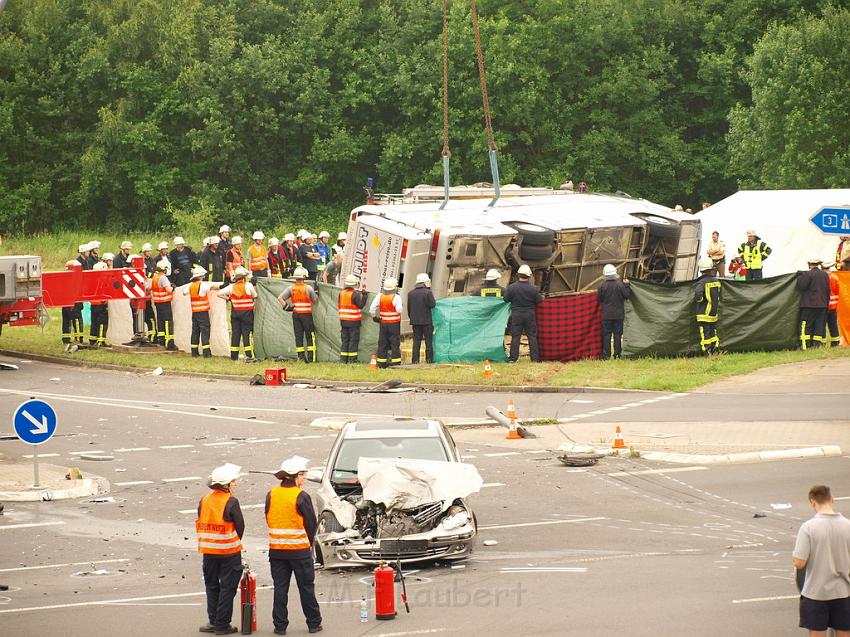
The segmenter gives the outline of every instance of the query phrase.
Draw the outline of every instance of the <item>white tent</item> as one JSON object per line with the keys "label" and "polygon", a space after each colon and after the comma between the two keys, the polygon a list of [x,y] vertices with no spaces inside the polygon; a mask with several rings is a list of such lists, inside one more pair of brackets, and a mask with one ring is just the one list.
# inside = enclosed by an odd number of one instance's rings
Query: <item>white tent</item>
{"label": "white tent", "polygon": [[773,276],[807,269],[807,259],[817,256],[825,260],[834,261],[839,235],[822,233],[810,220],[822,207],[850,205],[850,189],[815,189],[805,190],[740,191],[698,213],[702,223],[702,251],[703,257],[714,230],[718,231],[726,246],[727,264],[737,253],[737,247],[746,241],[746,231],[752,228],[772,249],[772,255],[764,262],[764,276]]}

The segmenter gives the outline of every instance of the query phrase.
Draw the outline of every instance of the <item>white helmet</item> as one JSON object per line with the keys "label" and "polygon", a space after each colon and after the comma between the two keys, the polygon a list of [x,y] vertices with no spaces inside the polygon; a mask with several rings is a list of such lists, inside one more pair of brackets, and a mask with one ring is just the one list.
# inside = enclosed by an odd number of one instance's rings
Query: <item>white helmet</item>
{"label": "white helmet", "polygon": [[99,249],[101,246],[101,242],[96,240],[92,241],[88,243],[90,249]]}
{"label": "white helmet", "polygon": [[107,252],[103,254],[102,259],[105,261],[110,261],[114,260],[114,254],[110,252]]}
{"label": "white helmet", "polygon": [[292,476],[294,476],[302,472],[307,471],[307,465],[309,461],[305,458],[296,455],[283,461],[277,474],[283,473]]}
{"label": "white helmet", "polygon": [[219,245],[221,241],[220,237],[216,235],[209,237],[209,244],[212,245]]}
{"label": "white helmet", "polygon": [[207,274],[207,270],[200,266],[194,266],[191,271],[192,278],[199,278],[203,277]]}
{"label": "white helmet", "polygon": [[142,246],[141,250],[143,253],[147,251],[152,251],[152,246],[150,243],[146,243]]}
{"label": "white helmet", "polygon": [[158,250],[167,249],[168,249],[169,245],[167,241],[163,241],[158,244]]}
{"label": "white helmet", "polygon": [[708,271],[714,269],[714,264],[711,258],[707,257],[700,258],[699,267],[700,271],[703,272]]}
{"label": "white helmet", "polygon": [[808,259],[807,263],[810,264],[818,264],[822,263],[822,258],[816,256],[812,256]]}
{"label": "white helmet", "polygon": [[397,280],[391,277],[384,280],[383,287],[384,291],[393,291],[397,289]]}
{"label": "white helmet", "polygon": [[326,231],[321,231],[318,236],[320,238],[330,238],[330,234]]}
{"label": "white helmet", "polygon": [[170,272],[170,263],[167,259],[162,259],[158,261],[156,265],[157,269],[167,272]]}
{"label": "white helmet", "polygon": [[219,234],[226,232],[231,232],[231,228],[228,225],[224,224],[226,225],[222,225],[219,230]]}
{"label": "white helmet", "polygon": [[214,469],[211,474],[209,480],[209,485],[218,485],[225,486],[239,477],[241,471],[241,467],[237,465],[229,463],[225,463],[225,464]]}
{"label": "white helmet", "polygon": [[303,279],[307,278],[308,272],[305,268],[301,267],[297,267],[294,271],[293,276],[296,279]]}
{"label": "white helmet", "polygon": [[80,244],[78,247],[78,252],[82,253],[85,252],[90,251],[90,244],[85,243],[87,244]]}
{"label": "white helmet", "polygon": [[529,266],[525,264],[524,264],[519,267],[519,268],[517,272],[519,276],[531,277],[533,275]]}
{"label": "white helmet", "polygon": [[287,241],[292,241],[294,242],[296,238],[294,234],[290,233],[286,233],[284,237],[284,240]]}
{"label": "white helmet", "polygon": [[181,245],[185,245],[185,240],[180,236],[176,236],[173,241],[174,245],[176,246]]}
{"label": "white helmet", "polygon": [[344,282],[345,286],[357,286],[359,283],[359,279],[355,274],[350,274],[345,277]]}
{"label": "white helmet", "polygon": [[236,278],[243,277],[243,278],[249,276],[249,272],[246,268],[242,266],[239,266],[235,269],[234,274]]}
{"label": "white helmet", "polygon": [[299,238],[303,238],[306,234],[306,236],[310,236],[310,234],[307,230],[302,228],[298,230],[297,235]]}
{"label": "white helmet", "polygon": [[133,246],[131,242],[129,241],[123,241],[120,246],[120,249],[123,250],[127,249],[128,250],[132,250]]}
{"label": "white helmet", "polygon": [[345,232],[339,232],[337,240],[340,241],[347,240],[347,233]]}
{"label": "white helmet", "polygon": [[603,269],[603,276],[606,278],[616,278],[617,274],[616,267],[612,264],[606,264]]}
{"label": "white helmet", "polygon": [[426,273],[421,273],[416,276],[416,278],[415,282],[418,284],[430,282],[430,278],[428,274]]}
{"label": "white helmet", "polygon": [[268,242],[269,246],[278,246],[280,243],[279,239],[275,237],[271,237]]}
{"label": "white helmet", "polygon": [[203,241],[203,244],[205,247],[209,245],[210,241],[210,237],[205,237]]}
{"label": "white helmet", "polygon": [[499,271],[495,269],[489,269],[485,275],[485,281],[492,281],[500,279],[501,275]]}
{"label": "white helmet", "polygon": [[253,241],[254,240],[264,240],[265,236],[263,232],[261,231],[255,231],[252,236]]}
{"label": "white helmet", "polygon": [[232,241],[232,245],[241,245],[242,243],[242,237],[238,235],[234,237]]}
{"label": "white helmet", "polygon": [[102,261],[99,262],[94,264],[92,268],[93,271],[98,271],[105,270],[109,269],[106,263]]}

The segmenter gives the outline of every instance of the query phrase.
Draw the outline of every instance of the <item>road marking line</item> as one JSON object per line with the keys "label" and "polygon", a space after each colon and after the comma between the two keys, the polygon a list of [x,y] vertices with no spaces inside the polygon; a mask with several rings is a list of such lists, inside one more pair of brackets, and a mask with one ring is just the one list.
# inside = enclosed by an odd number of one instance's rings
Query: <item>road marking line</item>
{"label": "road marking line", "polygon": [[563,572],[572,573],[585,573],[588,569],[585,567],[514,567],[516,568],[507,567],[499,570],[500,573],[507,574],[530,573],[559,573]]}
{"label": "road marking line", "polygon": [[[40,458],[54,457],[58,457],[62,454],[55,453],[53,453],[41,454],[40,452],[39,457]],[[32,459],[34,456],[34,454],[27,454],[22,456],[23,458]],[[840,498],[835,498],[838,499]]]}
{"label": "road marking line", "polygon": [[32,523],[27,523],[7,525],[0,525],[0,530],[4,530],[26,528],[40,527],[49,526],[59,525],[63,525],[66,523],[63,521],[50,521],[46,522]]}
{"label": "road marking line", "polygon": [[187,477],[183,477],[173,478],[162,479],[162,482],[171,483],[171,482],[192,481],[201,480],[201,476],[191,476]]}
{"label": "road marking line", "polygon": [[191,444],[183,444],[179,445],[167,445],[161,446],[158,448],[166,450],[177,449],[190,448],[194,448],[195,445]]}
{"label": "road marking line", "polygon": [[520,452],[502,452],[498,453],[492,453],[482,454],[486,457],[503,457],[507,456],[520,455]]}
{"label": "road marking line", "polygon": [[286,438],[289,440],[299,440],[314,439],[318,439],[323,437],[325,436],[319,435],[295,435],[297,436],[293,436]]}
{"label": "road marking line", "polygon": [[506,485],[503,483],[498,482],[495,482],[491,483],[486,483],[482,484],[482,488],[500,487]]}
{"label": "road marking line", "polygon": [[533,454],[550,453],[550,451],[548,450],[529,450],[524,453]]}
{"label": "road marking line", "polygon": [[142,480],[140,481],[119,482],[113,483],[116,486],[132,486],[141,485],[154,484],[154,482],[149,480]]}
{"label": "road marking line", "polygon": [[83,562],[74,563],[54,564],[34,566],[9,568],[0,569],[0,573],[25,571],[32,570],[38,570],[54,568],[60,568],[72,566],[86,566],[94,564],[103,564],[112,563],[129,562],[130,560],[126,558],[119,559],[94,560]]}
{"label": "road marking line", "polygon": [[[256,509],[265,508],[265,502],[260,504],[242,505],[241,508],[242,510],[251,509]],[[179,514],[197,514],[197,507],[192,509],[177,510]]]}
{"label": "road marking line", "polygon": [[239,443],[236,441],[222,441],[220,442],[204,443],[203,446],[210,447],[219,446],[236,445]]}
{"label": "road marking line", "polygon": [[660,474],[678,472],[699,471],[709,469],[705,466],[692,466],[688,467],[682,467],[666,469],[656,469],[635,471],[631,472],[623,471],[608,473],[604,475],[620,477],[621,476],[643,475],[656,474]]}
{"label": "road marking line", "polygon": [[535,522],[500,525],[480,526],[478,530],[489,530],[526,527],[571,523],[588,522],[608,519],[604,517],[592,517],[590,518],[582,518],[566,520],[554,520]]}
{"label": "road marking line", "polygon": [[594,402],[593,400],[579,399],[574,399],[570,401],[570,402],[578,404],[590,404]]}
{"label": "road marking line", "polygon": [[278,438],[267,438],[263,439],[250,439],[243,442],[252,444],[263,443],[278,442],[282,439]]}
{"label": "road marking line", "polygon": [[160,603],[155,602],[153,603],[129,603],[131,602],[123,603],[113,602],[108,605],[115,606],[166,606],[173,607],[177,606],[181,607],[188,606],[201,606],[201,603],[181,603],[177,602],[173,603],[164,602]]}
{"label": "road marking line", "polygon": [[136,448],[119,448],[114,450],[115,453],[133,452],[144,451],[148,451],[151,449],[147,447],[138,447]]}
{"label": "road marking line", "polygon": [[101,450],[93,450],[89,451],[75,451],[69,452],[69,455],[89,455],[104,454],[105,452]]}
{"label": "road marking line", "polygon": [[833,499],[837,501],[842,500],[850,500],[850,496],[842,496],[840,497],[834,497]]}
{"label": "road marking line", "polygon": [[742,599],[736,600],[732,600],[733,605],[734,604],[755,603],[759,602],[774,601],[795,599],[799,599],[801,597],[798,595],[786,595],[782,596],[775,596],[755,598]]}
{"label": "road marking line", "polygon": [[422,629],[409,631],[388,633],[379,633],[373,637],[404,637],[416,635],[428,635],[446,632],[446,628],[436,628],[432,629]]}

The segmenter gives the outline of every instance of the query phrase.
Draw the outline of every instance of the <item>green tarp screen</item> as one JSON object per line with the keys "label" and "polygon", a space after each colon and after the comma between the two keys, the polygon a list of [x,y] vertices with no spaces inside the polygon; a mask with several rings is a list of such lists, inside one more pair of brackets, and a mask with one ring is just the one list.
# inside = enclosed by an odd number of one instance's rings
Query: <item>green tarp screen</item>
{"label": "green tarp screen", "polygon": [[435,362],[476,361],[488,360],[501,363],[507,359],[504,347],[504,337],[505,329],[510,312],[510,305],[500,298],[482,297],[451,297],[438,300],[432,315],[434,326],[434,352]]}

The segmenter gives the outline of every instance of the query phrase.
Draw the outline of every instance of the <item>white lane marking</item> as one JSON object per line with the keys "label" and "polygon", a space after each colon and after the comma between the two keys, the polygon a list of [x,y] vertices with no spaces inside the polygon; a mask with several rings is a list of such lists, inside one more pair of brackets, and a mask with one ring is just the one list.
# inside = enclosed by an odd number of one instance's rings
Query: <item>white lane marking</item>
{"label": "white lane marking", "polygon": [[834,497],[833,499],[837,501],[842,500],[850,500],[850,496],[842,496],[840,497]]}
{"label": "white lane marking", "polygon": [[73,451],[69,452],[69,455],[89,455],[104,454],[105,452],[101,450],[92,450],[88,451]]}
{"label": "white lane marking", "polygon": [[[207,418],[266,424],[276,424],[272,421],[250,418],[193,412],[189,411],[164,409],[127,404],[112,399],[91,397],[87,399],[80,398],[63,394],[56,394],[41,392],[26,392],[7,389],[3,389],[2,392],[16,395],[33,396],[84,404],[96,405],[161,413],[166,413]],[[150,401],[132,401],[136,402],[145,402],[150,403]]]}
{"label": "white lane marking", "polygon": [[263,439],[249,439],[244,441],[245,443],[252,444],[278,442],[282,439],[279,438],[267,438]]}
{"label": "white lane marking", "polygon": [[182,444],[180,445],[167,445],[161,446],[158,448],[162,449],[167,450],[175,449],[194,448],[194,444]]}
{"label": "white lane marking", "polygon": [[[256,509],[265,508],[265,503],[261,503],[262,504],[241,505],[241,510],[252,509]],[[197,514],[197,507],[192,509],[177,510],[179,514]]]}
{"label": "white lane marking", "polygon": [[136,448],[120,448],[114,449],[114,453],[135,452],[144,451],[148,451],[151,449],[147,447],[138,447]]}
{"label": "white lane marking", "polygon": [[[198,592],[142,597],[70,603],[39,606],[0,610],[0,614],[5,613],[17,613],[68,608],[95,606],[150,601],[177,598],[197,597],[206,595],[205,591]],[[274,588],[270,585],[259,585],[256,590],[265,590]]]}
{"label": "white lane marking", "polygon": [[550,451],[548,450],[529,450],[524,453],[533,454],[550,453]]}
{"label": "white lane marking", "polygon": [[594,402],[593,400],[579,399],[574,399],[570,401],[570,402],[578,404],[590,404]]}
{"label": "white lane marking", "polygon": [[95,560],[73,563],[53,564],[35,566],[20,567],[0,569],[0,573],[25,571],[67,567],[72,566],[86,566],[94,564],[101,564],[114,563],[129,562],[130,560],[126,558],[119,559]]}
{"label": "white lane marking", "polygon": [[661,474],[679,472],[699,471],[709,469],[705,466],[691,466],[687,467],[683,467],[664,469],[657,469],[634,471],[623,471],[608,473],[605,475],[612,476],[625,476],[638,475]]}
{"label": "white lane marking", "polygon": [[236,441],[223,441],[219,442],[205,443],[202,445],[208,447],[222,446],[235,445],[240,444]]}
{"label": "white lane marking", "polygon": [[193,509],[191,509],[179,510],[178,513],[183,514],[188,514],[193,513],[197,514],[198,512],[197,508]]}
{"label": "white lane marking", "polygon": [[116,486],[132,486],[141,485],[154,484],[154,482],[149,480],[143,480],[139,481],[135,481],[121,482],[112,483]]}
{"label": "white lane marking", "polygon": [[201,603],[180,603],[176,602],[174,603],[162,602],[144,603],[146,602],[138,603],[123,603],[113,602],[109,604],[112,606],[167,606],[171,607],[196,606],[201,606]]}
{"label": "white lane marking", "polygon": [[291,436],[286,439],[291,440],[296,440],[317,439],[325,437],[321,435],[294,435],[296,436]]}
{"label": "white lane marking", "polygon": [[488,488],[505,486],[505,484],[503,483],[498,482],[494,482],[492,483],[486,483],[482,484],[482,488]]}
{"label": "white lane marking", "polygon": [[[40,452],[39,457],[40,458],[54,457],[58,457],[62,454],[55,453],[53,453],[41,454]],[[23,458],[32,459],[34,456],[34,454],[26,454],[22,456]]]}
{"label": "white lane marking", "polygon": [[194,481],[201,480],[201,476],[191,476],[187,477],[170,478],[162,479],[162,482],[170,483],[174,482],[189,481]]}
{"label": "white lane marking", "polygon": [[417,635],[428,635],[446,632],[446,628],[435,628],[431,629],[423,629],[408,631],[388,633],[380,633],[373,636],[375,637],[403,637]]}
{"label": "white lane marking", "polygon": [[63,521],[49,521],[47,522],[31,523],[27,523],[7,525],[0,525],[0,530],[18,529],[59,525],[63,525],[66,523]]}
{"label": "white lane marking", "polygon": [[591,517],[589,518],[582,518],[566,520],[551,520],[547,521],[500,525],[479,526],[479,530],[489,530],[526,527],[572,523],[586,522],[604,520],[608,518],[602,517]]}
{"label": "white lane marking", "polygon": [[520,455],[520,452],[502,452],[498,453],[492,453],[482,454],[486,457],[502,457],[507,456]]}
{"label": "white lane marking", "polygon": [[530,573],[559,573],[563,572],[570,573],[585,573],[588,569],[585,567],[508,567],[506,568],[501,568],[498,572],[505,574]]}
{"label": "white lane marking", "polygon": [[732,600],[733,605],[734,604],[755,603],[760,602],[774,601],[795,599],[799,599],[801,597],[798,595],[786,595],[782,596],[775,596],[755,598],[742,599],[736,600]]}

